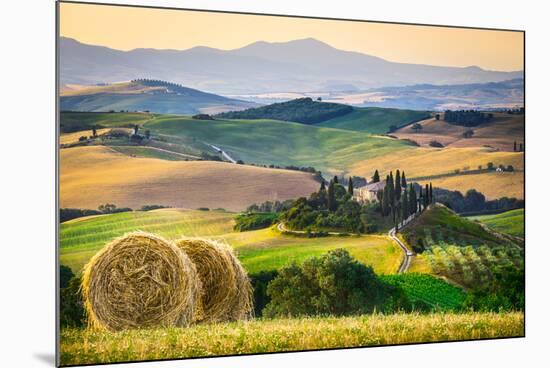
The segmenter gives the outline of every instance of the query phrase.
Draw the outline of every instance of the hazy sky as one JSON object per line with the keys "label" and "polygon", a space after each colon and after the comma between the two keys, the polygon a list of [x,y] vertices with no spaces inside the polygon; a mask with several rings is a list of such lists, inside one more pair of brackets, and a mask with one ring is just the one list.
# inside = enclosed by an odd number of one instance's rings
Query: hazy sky
{"label": "hazy sky", "polygon": [[523,70],[523,34],[519,32],[495,31],[340,21],[229,14],[97,5],[60,3],[60,32],[62,36],[74,38],[84,43],[106,46],[121,50],[130,50],[136,48],[185,49],[200,45],[223,49],[235,49],[257,41],[279,42],[312,37],[343,50],[356,51],[384,58],[391,61],[449,66],[467,66],[476,65],[485,69],[505,71]]}

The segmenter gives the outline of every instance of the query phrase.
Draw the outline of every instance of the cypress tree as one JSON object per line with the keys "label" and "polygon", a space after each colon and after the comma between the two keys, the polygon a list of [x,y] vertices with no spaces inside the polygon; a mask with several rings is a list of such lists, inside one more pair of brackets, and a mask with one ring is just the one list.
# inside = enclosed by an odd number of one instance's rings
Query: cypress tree
{"label": "cypress tree", "polygon": [[425,184],[425,188],[424,203],[424,209],[426,209],[430,202],[429,193],[429,188],[428,184]]}
{"label": "cypress tree", "polygon": [[409,186],[409,215],[417,212],[417,200],[416,191],[414,188],[412,182]]}
{"label": "cypress tree", "polygon": [[348,181],[348,192],[352,197],[353,195],[353,191],[354,193],[352,178],[350,177]]}
{"label": "cypress tree", "polygon": [[378,170],[375,170],[375,172],[372,178],[372,182],[375,183],[380,181],[380,178]]}
{"label": "cypress tree", "polygon": [[389,213],[389,192],[389,188],[390,187],[386,186],[383,191],[382,208],[382,214],[383,216],[387,216]]}
{"label": "cypress tree", "polygon": [[433,189],[432,184],[430,181],[429,188],[429,193],[430,203],[435,203],[435,201],[433,195]]}
{"label": "cypress tree", "polygon": [[390,189],[389,197],[390,201],[390,206],[393,207],[395,203],[395,190],[394,183],[393,174],[394,173],[390,172],[389,179],[386,184]]}
{"label": "cypress tree", "polygon": [[335,175],[333,180],[335,184],[338,184],[338,177]]}
{"label": "cypress tree", "polygon": [[406,187],[405,188],[401,199],[402,219],[404,220],[409,217],[409,214],[410,216],[408,205],[409,207],[408,191]]}
{"label": "cypress tree", "polygon": [[517,150],[517,143],[518,142],[514,141],[513,150],[515,153]]}
{"label": "cypress tree", "polygon": [[396,171],[395,184],[395,196],[397,201],[399,201],[401,197],[401,178],[400,171],[398,170]]}
{"label": "cypress tree", "polygon": [[401,175],[401,186],[404,188],[408,187],[407,186],[407,180],[406,182],[405,172],[403,171]]}
{"label": "cypress tree", "polygon": [[325,182],[326,181],[322,180],[320,190],[318,191],[322,192],[320,191],[325,191],[326,189]]}
{"label": "cypress tree", "polygon": [[327,196],[327,206],[329,211],[334,211],[336,206],[336,202],[334,188],[335,183],[331,180],[328,187]]}

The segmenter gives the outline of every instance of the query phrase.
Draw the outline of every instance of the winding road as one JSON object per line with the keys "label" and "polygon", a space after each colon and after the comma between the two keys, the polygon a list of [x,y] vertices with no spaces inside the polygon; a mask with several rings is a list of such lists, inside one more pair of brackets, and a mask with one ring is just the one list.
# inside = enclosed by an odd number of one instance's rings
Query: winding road
{"label": "winding road", "polygon": [[233,159],[230,155],[219,147],[213,145],[208,143],[205,143],[208,145],[218,152],[219,153],[221,153],[224,158],[231,162],[235,164],[237,163],[237,161]]}
{"label": "winding road", "polygon": [[[397,273],[400,274],[406,272],[410,266],[411,260],[414,255],[414,253],[407,248],[403,243],[396,235],[396,231],[395,227],[389,230],[388,235],[400,248],[404,254],[404,258],[398,269]],[[289,230],[282,221],[277,224],[277,230],[283,233],[302,234],[306,234],[306,231],[298,230]],[[399,229],[401,229],[409,223],[415,218],[415,213],[408,218],[399,224]],[[328,232],[326,234],[333,236],[352,235],[357,235],[352,233]]]}

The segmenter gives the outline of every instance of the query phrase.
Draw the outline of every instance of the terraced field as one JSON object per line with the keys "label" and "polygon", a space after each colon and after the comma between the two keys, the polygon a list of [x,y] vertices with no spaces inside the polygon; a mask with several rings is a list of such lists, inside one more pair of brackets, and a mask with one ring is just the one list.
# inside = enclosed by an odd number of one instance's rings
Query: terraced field
{"label": "terraced field", "polygon": [[148,212],[137,211],[81,218],[66,222],[61,225],[60,244],[61,263],[68,266],[75,272],[79,272],[84,264],[108,241],[127,232],[139,230],[152,232],[168,239],[174,239],[184,236],[200,236],[220,240],[232,246],[248,272],[255,273],[260,271],[277,269],[292,261],[301,262],[309,257],[323,254],[333,249],[340,248],[348,249],[352,255],[361,261],[372,266],[377,273],[384,274],[395,273],[402,259],[402,253],[393,242],[384,236],[374,235],[355,237],[339,237],[305,238],[283,235],[272,228],[246,232],[233,232],[234,218],[235,214],[221,211],[205,211],[170,209],[162,209]]}

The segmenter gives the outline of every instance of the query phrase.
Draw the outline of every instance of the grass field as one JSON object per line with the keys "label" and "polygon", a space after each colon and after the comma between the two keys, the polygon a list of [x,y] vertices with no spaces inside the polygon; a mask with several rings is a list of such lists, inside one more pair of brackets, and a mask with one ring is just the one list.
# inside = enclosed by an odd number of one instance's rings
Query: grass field
{"label": "grass field", "polygon": [[512,235],[514,236],[523,237],[525,236],[524,219],[524,209],[518,209],[494,215],[489,215],[470,217],[470,219],[478,221],[484,224],[497,231]]}
{"label": "grass field", "polygon": [[400,286],[413,304],[426,304],[438,311],[457,311],[461,308],[466,297],[466,293],[460,288],[452,285],[438,278],[427,274],[413,273],[406,273],[404,274],[383,276],[383,280],[393,285]]}
{"label": "grass field", "polygon": [[[407,178],[422,177],[443,174],[454,174],[457,169],[461,171],[477,170],[480,165],[485,169],[490,161],[496,166],[501,165],[512,165],[515,169],[520,170],[524,169],[523,158],[523,153],[495,151],[485,148],[445,148],[444,149],[417,147],[380,156],[354,164],[350,170],[351,174],[367,177],[371,177],[377,168],[381,176],[397,169],[405,170]],[[505,196],[523,198],[523,191],[524,175],[523,171],[498,173],[494,172],[474,175],[453,175],[448,177],[426,180],[432,182],[435,186],[452,190],[458,190],[464,193],[469,189],[476,189],[491,199]]]}
{"label": "grass field", "polygon": [[164,160],[175,161],[183,161],[193,159],[193,157],[188,155],[182,154],[175,152],[171,152],[146,146],[109,146],[114,150],[118,152],[132,157],[153,158]]}
{"label": "grass field", "polygon": [[282,200],[307,195],[319,189],[319,184],[314,178],[312,174],[296,171],[265,168],[210,161],[170,161],[150,158],[134,157],[119,153],[108,147],[100,146],[90,146],[62,149],[60,157],[60,207],[65,208],[97,208],[100,204],[113,203],[119,207],[139,208],[148,204],[156,204],[193,209],[198,207],[223,208],[230,210],[241,210],[253,203],[258,203],[268,200]]}
{"label": "grass field", "polygon": [[324,172],[340,173],[355,162],[383,155],[409,147],[408,143],[392,139],[377,137],[364,133],[272,120],[196,120],[189,117],[159,116],[144,125],[155,134],[179,137],[192,137],[198,142],[207,142],[220,147],[236,159],[241,159],[246,163],[306,166],[312,166]]}
{"label": "grass field", "polygon": [[61,132],[74,132],[84,130],[91,130],[92,126],[97,126],[98,128],[121,127],[129,127],[138,124],[142,124],[154,117],[153,115],[148,113],[111,113],[89,112],[61,112],[60,116]]}
{"label": "grass field", "polygon": [[[467,127],[450,124],[442,120],[437,120],[433,118],[420,122],[423,128],[421,131],[416,132],[409,126],[403,128],[392,134],[403,139],[410,139],[415,141],[421,145],[427,147],[432,140],[436,140],[445,146],[454,147],[478,147],[489,146],[502,151],[513,151],[513,142],[523,143],[524,139],[524,115],[513,115],[502,113],[494,113],[494,119],[490,122],[482,124],[476,127]],[[463,133],[470,129],[474,131],[473,137],[469,138],[464,138]]]}
{"label": "grass field", "polygon": [[234,218],[235,214],[221,211],[206,211],[170,209],[163,209],[145,212],[137,211],[75,219],[62,224],[60,232],[60,255],[61,263],[69,267],[75,272],[79,272],[84,264],[108,241],[127,232],[138,230],[149,231],[169,239],[176,239],[182,236],[201,236],[220,240],[232,246],[248,272],[255,273],[260,271],[277,269],[292,261],[301,262],[311,256],[321,255],[333,249],[342,248],[348,249],[352,255],[364,263],[372,266],[377,273],[386,274],[394,273],[398,268],[402,258],[402,253],[396,245],[385,236],[372,235],[357,237],[339,237],[305,238],[283,235],[271,228],[245,232],[233,232]]}
{"label": "grass field", "polygon": [[354,108],[354,111],[348,114],[328,120],[322,122],[316,125],[327,127],[348,130],[365,132],[373,134],[383,134],[387,133],[391,125],[399,127],[427,116],[429,112],[421,111],[371,107],[365,108]]}
{"label": "grass field", "polygon": [[518,337],[524,335],[524,313],[514,312],[512,313],[473,313],[461,314],[441,313],[422,315],[417,314],[371,315],[358,317],[281,319],[207,325],[199,325],[189,328],[164,328],[149,330],[134,330],[114,333],[77,329],[62,329],[61,334],[61,364],[66,365],[117,362],[133,360],[144,360],[167,359],[268,352],[351,347],[426,342],[463,340],[487,338]]}

